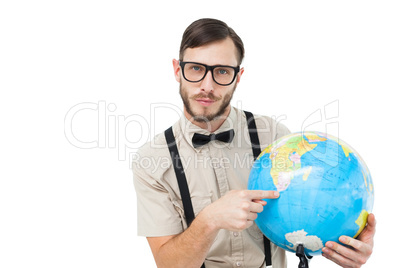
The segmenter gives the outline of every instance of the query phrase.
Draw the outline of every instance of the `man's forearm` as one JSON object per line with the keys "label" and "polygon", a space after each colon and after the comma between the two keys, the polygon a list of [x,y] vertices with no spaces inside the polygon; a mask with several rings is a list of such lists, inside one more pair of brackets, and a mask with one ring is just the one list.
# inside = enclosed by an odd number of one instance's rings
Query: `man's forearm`
{"label": "man's forearm", "polygon": [[167,267],[187,267],[185,268],[193,267],[198,268],[202,265],[211,246],[219,230],[210,224],[209,223],[209,218],[201,212],[194,220],[189,228],[182,233],[169,240],[160,247],[156,257],[154,256],[157,263],[158,267],[162,268]]}

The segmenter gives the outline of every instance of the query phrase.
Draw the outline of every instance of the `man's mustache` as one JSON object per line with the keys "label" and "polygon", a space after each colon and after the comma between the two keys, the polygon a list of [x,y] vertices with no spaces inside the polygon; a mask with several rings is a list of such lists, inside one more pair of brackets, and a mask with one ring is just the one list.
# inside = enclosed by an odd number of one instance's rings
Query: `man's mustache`
{"label": "man's mustache", "polygon": [[202,93],[195,95],[189,98],[194,100],[197,99],[205,99],[207,98],[213,101],[218,101],[222,99],[222,97],[220,97],[216,96],[211,93],[205,94]]}

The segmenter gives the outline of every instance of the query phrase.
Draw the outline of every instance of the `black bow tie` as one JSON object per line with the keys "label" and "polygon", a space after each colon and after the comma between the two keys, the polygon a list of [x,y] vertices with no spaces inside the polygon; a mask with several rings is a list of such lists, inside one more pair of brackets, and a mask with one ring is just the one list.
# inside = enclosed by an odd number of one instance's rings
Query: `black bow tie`
{"label": "black bow tie", "polygon": [[195,133],[192,139],[192,141],[194,148],[196,148],[204,145],[213,140],[218,140],[224,142],[229,143],[233,140],[234,136],[234,130],[232,129],[227,131],[216,134],[205,135],[197,133]]}

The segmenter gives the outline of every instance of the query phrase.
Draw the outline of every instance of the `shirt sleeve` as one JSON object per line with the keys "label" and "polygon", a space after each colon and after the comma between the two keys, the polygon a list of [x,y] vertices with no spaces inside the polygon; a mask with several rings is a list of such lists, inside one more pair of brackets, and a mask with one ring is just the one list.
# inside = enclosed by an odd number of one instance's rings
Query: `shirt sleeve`
{"label": "shirt sleeve", "polygon": [[175,199],[169,186],[163,180],[164,176],[172,175],[168,167],[162,164],[162,160],[167,161],[166,157],[160,155],[156,152],[150,153],[140,149],[138,158],[132,163],[134,183],[137,199],[137,227],[139,236],[154,237],[173,235],[183,232],[183,227],[182,220],[183,214],[181,208]]}

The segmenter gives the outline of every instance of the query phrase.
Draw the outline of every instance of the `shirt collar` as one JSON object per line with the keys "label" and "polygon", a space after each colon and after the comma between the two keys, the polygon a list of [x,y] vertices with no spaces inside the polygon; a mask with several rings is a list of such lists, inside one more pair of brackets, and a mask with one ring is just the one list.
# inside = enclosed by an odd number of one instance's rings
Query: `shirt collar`
{"label": "shirt collar", "polygon": [[[192,143],[192,138],[195,132],[196,133],[207,135],[213,134],[205,129],[199,127],[194,124],[186,118],[184,114],[180,117],[180,127],[181,133],[184,137],[187,142],[194,148],[195,151],[199,152],[205,147],[209,145],[206,145],[196,148],[193,147]],[[230,111],[228,116],[221,126],[213,133],[216,134],[232,129],[234,129],[235,133],[235,138],[238,130],[237,127],[238,124],[236,110],[231,106]],[[235,145],[233,144],[235,139],[233,139],[231,143],[226,143],[218,141],[212,141],[208,144],[219,143],[220,147],[224,146],[228,148],[231,148]]]}

